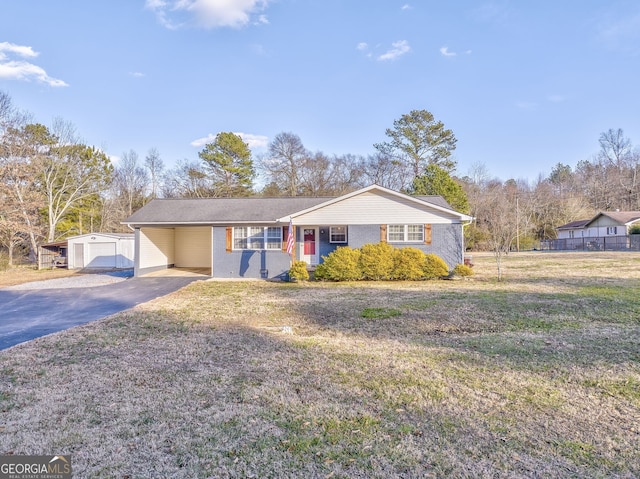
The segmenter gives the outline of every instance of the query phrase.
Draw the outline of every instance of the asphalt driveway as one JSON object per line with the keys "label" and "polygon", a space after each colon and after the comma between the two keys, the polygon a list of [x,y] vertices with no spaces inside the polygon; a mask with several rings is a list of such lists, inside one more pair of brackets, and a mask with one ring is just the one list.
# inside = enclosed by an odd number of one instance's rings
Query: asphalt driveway
{"label": "asphalt driveway", "polygon": [[24,290],[8,288],[0,290],[0,350],[39,337],[93,321],[130,308],[175,291],[200,278],[196,277],[142,277],[123,280],[115,283],[89,287],[53,288],[29,289]]}

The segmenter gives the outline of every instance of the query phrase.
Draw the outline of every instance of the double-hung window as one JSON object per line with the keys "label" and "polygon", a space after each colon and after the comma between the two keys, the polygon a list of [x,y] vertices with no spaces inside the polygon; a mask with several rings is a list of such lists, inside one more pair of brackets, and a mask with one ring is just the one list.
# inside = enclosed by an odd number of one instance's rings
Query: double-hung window
{"label": "double-hung window", "polygon": [[233,247],[237,250],[280,250],[282,247],[282,228],[278,227],[262,227],[249,226],[245,227],[234,227],[233,232]]}
{"label": "double-hung window", "polygon": [[420,224],[411,224],[407,225],[388,225],[387,241],[391,243],[396,242],[424,242],[424,225]]}
{"label": "double-hung window", "polygon": [[330,243],[347,243],[347,226],[331,226],[329,230],[330,239]]}
{"label": "double-hung window", "polygon": [[617,233],[617,227],[613,226],[614,227],[607,227],[607,235],[616,235]]}

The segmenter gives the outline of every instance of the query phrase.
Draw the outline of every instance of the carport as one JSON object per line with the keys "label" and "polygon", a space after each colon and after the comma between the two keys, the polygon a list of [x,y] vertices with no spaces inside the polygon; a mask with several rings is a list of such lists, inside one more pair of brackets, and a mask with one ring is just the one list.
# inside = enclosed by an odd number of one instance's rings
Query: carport
{"label": "carport", "polygon": [[158,227],[144,226],[136,229],[135,277],[168,269],[176,269],[175,274],[180,274],[180,270],[211,276],[212,272],[212,226],[186,226]]}

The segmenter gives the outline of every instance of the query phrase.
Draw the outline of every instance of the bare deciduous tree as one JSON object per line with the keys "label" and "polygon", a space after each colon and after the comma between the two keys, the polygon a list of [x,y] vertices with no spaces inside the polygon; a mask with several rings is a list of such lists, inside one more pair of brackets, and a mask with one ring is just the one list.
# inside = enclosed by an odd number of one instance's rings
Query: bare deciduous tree
{"label": "bare deciduous tree", "polygon": [[154,146],[148,152],[145,158],[145,166],[148,170],[150,181],[150,198],[152,199],[157,197],[160,190],[161,182],[164,169],[164,163],[158,151]]}

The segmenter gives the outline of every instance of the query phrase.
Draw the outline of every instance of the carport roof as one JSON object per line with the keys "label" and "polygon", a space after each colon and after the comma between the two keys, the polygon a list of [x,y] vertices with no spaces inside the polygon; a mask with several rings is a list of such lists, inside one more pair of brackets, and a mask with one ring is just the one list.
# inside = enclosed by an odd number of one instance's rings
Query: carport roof
{"label": "carport roof", "polygon": [[125,220],[123,224],[135,225],[154,224],[178,225],[183,224],[201,224],[258,223],[275,223],[277,219],[291,214],[297,211],[313,207],[332,199],[327,197],[286,197],[284,198],[211,198],[155,199],[148,203]]}

